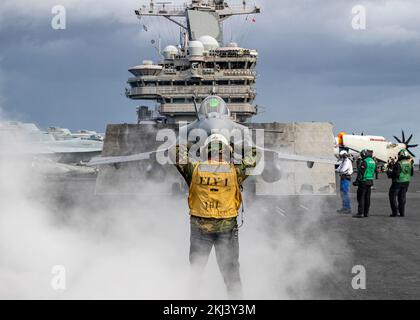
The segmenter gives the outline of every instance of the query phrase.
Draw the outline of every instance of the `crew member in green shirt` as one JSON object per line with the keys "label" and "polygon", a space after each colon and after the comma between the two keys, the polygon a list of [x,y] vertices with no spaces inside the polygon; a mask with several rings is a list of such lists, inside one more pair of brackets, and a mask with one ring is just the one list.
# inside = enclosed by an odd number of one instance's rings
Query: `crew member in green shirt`
{"label": "crew member in green shirt", "polygon": [[361,218],[370,216],[369,215],[371,195],[371,190],[374,183],[375,174],[377,165],[373,157],[373,152],[365,149],[360,152],[361,160],[358,166],[358,173],[356,181],[353,184],[358,187],[357,193],[358,209],[358,213],[353,217]]}
{"label": "crew member in green shirt", "polygon": [[404,217],[405,215],[406,195],[411,181],[414,174],[414,167],[412,158],[407,150],[404,149],[399,152],[398,159],[397,163],[391,163],[388,169],[388,177],[392,179],[392,184],[389,191],[389,197],[391,209],[392,210],[391,217],[397,217],[399,213],[400,217]]}

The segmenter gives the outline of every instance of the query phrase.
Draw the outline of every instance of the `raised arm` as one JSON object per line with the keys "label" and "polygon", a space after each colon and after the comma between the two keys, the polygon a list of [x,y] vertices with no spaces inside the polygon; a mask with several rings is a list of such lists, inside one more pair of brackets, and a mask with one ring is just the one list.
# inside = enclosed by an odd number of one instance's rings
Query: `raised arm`
{"label": "raised arm", "polygon": [[255,168],[258,162],[261,158],[261,155],[259,155],[255,148],[250,148],[246,150],[243,158],[240,164],[236,165],[235,165],[237,172],[238,179],[238,183],[241,185],[248,177],[247,170],[250,169]]}
{"label": "raised arm", "polygon": [[188,154],[188,149],[186,145],[177,145],[177,146],[170,150],[169,152],[171,161],[176,167],[178,171],[183,177],[187,183],[189,185],[190,185],[193,173],[195,166],[195,164],[190,161]]}

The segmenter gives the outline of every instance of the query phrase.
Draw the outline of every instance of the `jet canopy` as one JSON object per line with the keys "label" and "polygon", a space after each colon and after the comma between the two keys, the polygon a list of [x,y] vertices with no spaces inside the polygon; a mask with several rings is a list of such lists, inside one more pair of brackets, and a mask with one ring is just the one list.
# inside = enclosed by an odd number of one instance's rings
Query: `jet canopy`
{"label": "jet canopy", "polygon": [[202,103],[199,110],[199,116],[207,118],[214,118],[222,116],[230,117],[230,112],[224,100],[221,98],[217,96],[210,96],[205,99]]}

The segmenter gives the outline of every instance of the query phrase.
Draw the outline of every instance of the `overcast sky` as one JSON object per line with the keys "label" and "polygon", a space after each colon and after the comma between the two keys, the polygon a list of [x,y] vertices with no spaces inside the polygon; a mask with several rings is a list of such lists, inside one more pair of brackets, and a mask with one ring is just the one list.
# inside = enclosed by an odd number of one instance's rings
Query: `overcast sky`
{"label": "overcast sky", "polygon": [[[236,18],[227,24],[226,41],[232,39],[241,45],[258,49],[260,54],[258,69],[259,78],[257,84],[258,94],[257,103],[266,110],[254,120],[283,122],[298,121],[328,121],[334,123],[336,132],[342,131],[383,135],[389,138],[403,129],[420,137],[420,0],[378,0],[364,1],[340,0],[259,0],[262,10],[254,24],[245,22],[243,18]],[[143,2],[135,0],[0,0],[0,105],[7,117],[36,123],[42,127],[54,125],[76,129],[93,129],[103,132],[107,123],[132,123],[136,121],[135,108],[138,102],[127,99],[124,94],[129,67],[151,58],[156,60],[156,53],[149,41],[161,34],[165,44],[177,43],[177,28],[170,28],[169,22],[146,21],[149,32],[144,31],[133,12]],[[56,4],[64,5],[67,10],[67,30],[53,30],[51,26],[52,8]],[[367,30],[352,29],[352,7],[358,3],[367,7]]]}

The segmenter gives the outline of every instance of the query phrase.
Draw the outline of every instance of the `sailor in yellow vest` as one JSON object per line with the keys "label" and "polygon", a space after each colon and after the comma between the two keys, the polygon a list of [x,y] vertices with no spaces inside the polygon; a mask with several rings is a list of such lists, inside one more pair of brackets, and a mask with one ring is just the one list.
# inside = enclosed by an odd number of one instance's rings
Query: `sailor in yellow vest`
{"label": "sailor in yellow vest", "polygon": [[214,245],[218,265],[223,277],[230,298],[242,298],[239,258],[238,224],[237,220],[238,212],[242,202],[241,191],[241,185],[247,177],[246,173],[248,168],[256,167],[256,159],[249,153],[240,164],[232,164],[232,150],[227,139],[223,135],[213,134],[206,142],[201,151],[208,154],[209,160],[199,162],[185,161],[188,156],[188,149],[179,147],[177,151],[178,157],[177,167],[189,186],[189,194],[188,201],[190,212],[190,223],[191,227],[190,242],[190,251],[189,258],[195,274],[202,274],[206,265],[211,251]]}

